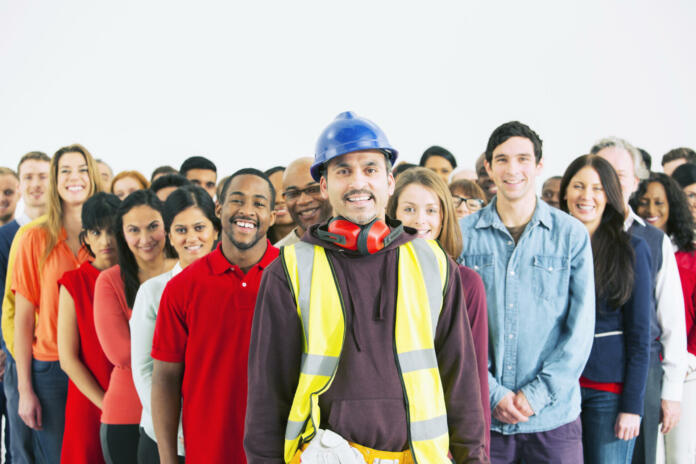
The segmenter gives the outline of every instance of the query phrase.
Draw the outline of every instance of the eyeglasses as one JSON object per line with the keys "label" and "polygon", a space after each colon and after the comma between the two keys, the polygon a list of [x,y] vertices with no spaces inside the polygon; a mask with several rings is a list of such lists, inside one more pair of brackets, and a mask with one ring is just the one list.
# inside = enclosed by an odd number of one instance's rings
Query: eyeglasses
{"label": "eyeglasses", "polygon": [[477,211],[481,209],[484,205],[484,201],[480,199],[472,198],[467,198],[456,195],[453,195],[454,204],[455,208],[459,208],[464,201],[467,208],[471,211]]}
{"label": "eyeglasses", "polygon": [[298,200],[303,193],[309,196],[315,197],[321,194],[320,187],[317,183],[304,189],[299,189],[293,188],[286,191],[282,193],[282,197],[287,201]]}

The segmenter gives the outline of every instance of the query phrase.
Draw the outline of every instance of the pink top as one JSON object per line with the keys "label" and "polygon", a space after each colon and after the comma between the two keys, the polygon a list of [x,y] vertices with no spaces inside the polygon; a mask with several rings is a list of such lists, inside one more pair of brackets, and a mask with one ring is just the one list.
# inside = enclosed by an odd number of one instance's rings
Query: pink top
{"label": "pink top", "polygon": [[109,383],[103,402],[101,422],[105,424],[139,424],[141,415],[142,407],[134,385],[131,368],[130,347],[130,334],[129,321],[132,311],[126,304],[124,285],[120,273],[120,267],[116,265],[102,272],[97,279],[94,296],[94,320],[98,338],[104,352],[109,360],[114,366]]}

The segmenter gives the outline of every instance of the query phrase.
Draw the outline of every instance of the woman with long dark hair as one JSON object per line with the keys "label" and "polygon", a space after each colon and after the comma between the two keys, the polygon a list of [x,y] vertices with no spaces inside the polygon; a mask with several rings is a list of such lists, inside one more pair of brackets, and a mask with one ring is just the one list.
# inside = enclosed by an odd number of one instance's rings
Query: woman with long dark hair
{"label": "woman with long dark hair", "polygon": [[96,281],[94,301],[94,317],[98,338],[106,355],[114,367],[103,401],[100,435],[103,453],[107,464],[116,463],[132,464],[137,461],[137,451],[141,413],[142,408],[135,389],[131,370],[129,321],[137,292],[142,282],[170,270],[175,265],[175,260],[167,258],[165,253],[166,237],[162,215],[163,204],[151,190],[139,190],[132,193],[123,200],[116,214],[115,229],[118,254],[118,265],[103,271]]}
{"label": "woman with long dark hair", "polygon": [[694,229],[696,228],[686,193],[674,179],[662,173],[654,173],[646,180],[642,181],[631,202],[633,209],[647,222],[660,229],[669,236],[674,247],[684,295],[687,338],[688,366],[681,403],[681,418],[677,425],[668,433],[664,435],[665,463],[672,464],[696,461],[696,384],[696,246],[694,242]]}
{"label": "woman with long dark hair", "polygon": [[32,227],[19,239],[11,289],[15,292],[15,351],[19,397],[19,415],[26,424],[34,430],[34,455],[43,463],[58,463],[61,455],[68,384],[68,378],[60,368],[57,341],[57,326],[59,291],[58,281],[65,272],[76,269],[89,258],[89,254],[80,241],[82,206],[90,196],[100,190],[100,178],[95,161],[84,147],[76,144],[58,149],[51,162],[47,213],[36,226]]}
{"label": "woman with long dark hair", "polygon": [[[165,202],[163,212],[164,227],[171,244],[179,256],[179,261],[172,269],[143,283],[137,293],[130,322],[131,334],[131,357],[134,382],[143,407],[140,425],[140,436],[138,448],[138,464],[156,464],[160,462],[151,412],[151,396],[153,361],[151,355],[154,330],[160,300],[165,287],[171,278],[197,259],[209,253],[213,248],[221,229],[221,224],[215,213],[215,204],[207,192],[201,187],[190,185],[181,187],[171,193]],[[180,422],[178,452],[180,461],[184,463],[183,433]]]}
{"label": "woman with long dark hair", "polygon": [[58,282],[60,287],[58,321],[58,349],[61,367],[69,378],[65,418],[67,425],[63,438],[61,462],[73,464],[95,464],[104,463],[99,436],[99,426],[104,393],[108,384],[113,366],[106,357],[98,341],[94,322],[93,299],[96,280],[102,270],[112,267],[117,261],[116,243],[113,229],[115,214],[121,201],[113,194],[97,193],[86,201],[82,209],[82,227],[81,240],[94,260],[82,263],[78,269],[66,272]]}
{"label": "woman with long dark hair", "polygon": [[[416,167],[402,173],[396,183],[394,192],[387,203],[386,216],[400,220],[404,226],[414,229],[420,238],[438,240],[444,250],[454,260],[462,253],[462,238],[455,211],[453,200],[447,185],[438,174],[431,169]],[[489,438],[491,417],[488,384],[488,333],[486,295],[483,282],[477,272],[460,264],[460,275],[466,296],[467,313],[474,342],[481,394],[481,400],[485,418],[486,446],[489,451],[490,442]]]}
{"label": "woman with long dark hair", "polygon": [[567,169],[561,181],[560,193],[562,210],[572,215],[585,225],[591,238],[594,265],[596,300],[595,338],[589,359],[581,377],[583,444],[585,462],[607,464],[631,462],[636,437],[639,433],[648,371],[650,330],[651,271],[649,249],[642,239],[630,236],[624,229],[624,208],[618,176],[610,164],[599,156],[585,155],[574,160]]}

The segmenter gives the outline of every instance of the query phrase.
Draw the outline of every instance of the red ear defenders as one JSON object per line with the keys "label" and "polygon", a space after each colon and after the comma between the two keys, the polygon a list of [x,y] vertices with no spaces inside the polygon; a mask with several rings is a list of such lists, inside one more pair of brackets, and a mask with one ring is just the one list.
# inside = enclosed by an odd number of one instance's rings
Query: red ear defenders
{"label": "red ear defenders", "polygon": [[376,219],[365,225],[359,225],[340,217],[331,220],[328,225],[327,230],[317,229],[318,235],[321,239],[331,242],[346,249],[357,251],[362,255],[366,255],[375,253],[387,246],[397,237],[401,234],[403,228],[400,224],[391,231],[389,227],[384,221]]}

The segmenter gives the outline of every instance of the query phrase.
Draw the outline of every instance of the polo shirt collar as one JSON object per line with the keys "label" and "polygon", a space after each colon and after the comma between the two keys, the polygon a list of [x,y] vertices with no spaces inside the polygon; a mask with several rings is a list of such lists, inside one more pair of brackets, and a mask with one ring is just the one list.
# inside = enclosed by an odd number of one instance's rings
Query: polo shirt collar
{"label": "polo shirt collar", "polygon": [[[496,209],[497,197],[496,195],[491,201],[488,206],[482,210],[475,226],[476,229],[483,228],[494,227],[502,230],[506,230],[505,226],[502,222]],[[534,212],[530,222],[532,224],[538,223],[551,230],[552,226],[552,222],[550,206],[538,198],[536,198],[536,204]]]}
{"label": "polo shirt collar", "polygon": [[[238,269],[239,267],[235,264],[229,262],[222,252],[222,242],[220,242],[214,251],[210,253],[210,264],[212,272],[217,275],[225,273],[225,272],[234,268]],[[259,266],[262,270],[269,265],[278,255],[277,249],[273,247],[269,240],[267,238],[267,247],[265,252],[260,261],[254,266]]]}

